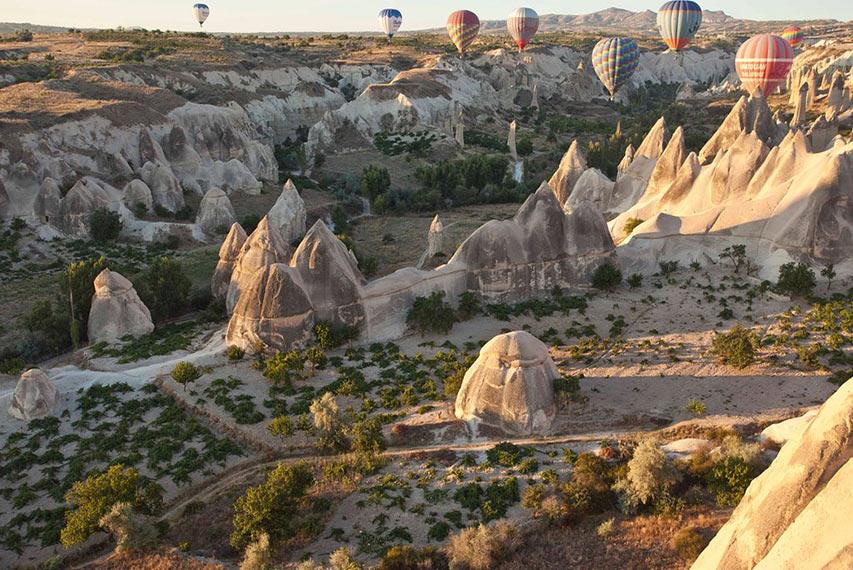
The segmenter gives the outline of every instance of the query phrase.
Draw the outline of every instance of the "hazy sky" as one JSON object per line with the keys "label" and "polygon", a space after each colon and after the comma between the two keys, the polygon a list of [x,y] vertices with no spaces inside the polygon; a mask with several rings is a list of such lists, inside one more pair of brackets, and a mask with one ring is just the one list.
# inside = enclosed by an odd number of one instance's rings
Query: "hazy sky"
{"label": "hazy sky", "polygon": [[[212,13],[204,29],[211,31],[251,32],[256,31],[353,31],[372,30],[376,28],[376,14],[382,7],[396,7],[404,13],[403,29],[419,29],[443,26],[449,12],[462,8],[473,10],[483,19],[501,19],[519,5],[528,5],[541,13],[582,14],[613,6],[637,11],[647,9],[656,10],[663,0],[644,1],[640,0],[535,0],[522,4],[517,0],[397,0],[389,2],[366,0],[208,0]],[[0,0],[0,21],[33,23],[74,27],[142,26],[149,29],[194,30],[191,12],[193,1],[171,0]],[[699,0],[704,9],[721,10],[735,17],[780,20],[829,18],[853,20],[853,0]]]}

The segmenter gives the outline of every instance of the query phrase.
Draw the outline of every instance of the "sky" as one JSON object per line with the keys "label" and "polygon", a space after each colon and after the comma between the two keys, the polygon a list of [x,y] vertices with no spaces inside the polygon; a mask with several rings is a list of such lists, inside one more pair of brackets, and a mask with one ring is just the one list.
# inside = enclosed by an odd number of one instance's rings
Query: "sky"
{"label": "sky", "polygon": [[[463,8],[474,11],[484,20],[502,19],[519,4],[519,0],[395,0],[389,2],[366,0],[203,0],[211,7],[211,17],[205,25],[206,32],[300,32],[369,31],[377,28],[376,15],[382,7],[396,7],[404,14],[403,30],[443,27],[448,13]],[[110,28],[120,26],[140,26],[148,29],[195,30],[191,8],[194,0],[143,0],[132,2],[125,0],[0,0],[0,21],[76,27]],[[734,17],[765,20],[794,20],[828,18],[853,21],[853,0],[698,0],[704,9],[722,10]],[[526,4],[541,14],[583,14],[614,6],[635,11],[656,10],[663,0],[528,0]]]}

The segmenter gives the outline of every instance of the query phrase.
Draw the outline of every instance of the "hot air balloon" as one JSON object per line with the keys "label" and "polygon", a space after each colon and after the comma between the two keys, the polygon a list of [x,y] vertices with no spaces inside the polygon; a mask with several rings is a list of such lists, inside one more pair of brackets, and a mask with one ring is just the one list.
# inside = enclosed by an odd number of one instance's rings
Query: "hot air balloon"
{"label": "hot air balloon", "polygon": [[597,75],[613,97],[620,87],[627,83],[639,64],[640,50],[635,41],[629,38],[619,37],[611,37],[600,40],[594,47],[592,53],[592,64]]}
{"label": "hot air balloon", "polygon": [[803,38],[803,33],[801,28],[797,26],[789,26],[781,33],[781,37],[787,41],[788,41],[791,46],[795,48],[802,42]]}
{"label": "hot air balloon", "polygon": [[395,35],[400,28],[402,23],[402,15],[399,10],[391,8],[387,8],[380,11],[378,15],[379,20],[382,27],[389,40]]}
{"label": "hot air balloon", "polygon": [[657,16],[657,24],[662,38],[671,50],[676,51],[683,49],[692,41],[702,22],[702,8],[696,3],[689,0],[673,0],[665,3],[659,10]]}
{"label": "hot air balloon", "polygon": [[450,14],[447,21],[447,29],[449,36],[461,54],[471,45],[478,35],[480,27],[480,22],[478,16],[473,12],[466,10],[459,10]]}
{"label": "hot air balloon", "polygon": [[520,51],[524,49],[528,44],[537,31],[539,26],[539,16],[533,9],[523,7],[517,9],[508,16],[507,21],[507,27],[510,34],[516,42]]}
{"label": "hot air balloon", "polygon": [[769,96],[778,85],[784,81],[793,63],[793,49],[787,41],[780,37],[772,34],[761,34],[752,37],[742,44],[736,53],[736,69],[744,87],[749,93],[753,93],[757,87],[765,96]]}
{"label": "hot air balloon", "polygon": [[198,22],[201,27],[204,23],[208,18],[210,13],[210,8],[206,4],[198,3],[193,6],[193,11],[195,18]]}

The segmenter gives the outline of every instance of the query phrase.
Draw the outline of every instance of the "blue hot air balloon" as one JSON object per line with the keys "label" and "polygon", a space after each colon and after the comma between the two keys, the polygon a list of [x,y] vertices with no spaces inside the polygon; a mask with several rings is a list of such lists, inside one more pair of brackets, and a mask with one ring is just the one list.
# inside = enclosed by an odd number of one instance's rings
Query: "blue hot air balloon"
{"label": "blue hot air balloon", "polygon": [[665,3],[659,10],[657,16],[657,23],[662,38],[671,50],[678,51],[690,44],[702,23],[702,8],[696,3],[689,0],[674,0]]}
{"label": "blue hot air balloon", "polygon": [[592,50],[592,64],[597,75],[613,97],[620,87],[627,83],[639,64],[640,50],[635,41],[629,38],[619,37],[611,37],[600,40]]}
{"label": "blue hot air balloon", "polygon": [[387,8],[380,11],[378,17],[382,27],[389,40],[395,35],[400,28],[402,23],[402,14],[399,10],[391,8]]}
{"label": "blue hot air balloon", "polygon": [[207,4],[198,3],[193,6],[193,13],[200,26],[203,26],[204,22],[206,21],[210,14],[210,9]]}

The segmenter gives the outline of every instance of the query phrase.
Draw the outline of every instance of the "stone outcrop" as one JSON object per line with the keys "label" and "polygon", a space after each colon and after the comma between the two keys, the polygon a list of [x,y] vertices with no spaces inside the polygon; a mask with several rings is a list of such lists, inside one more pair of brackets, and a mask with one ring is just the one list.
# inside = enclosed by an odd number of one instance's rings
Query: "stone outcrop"
{"label": "stone outcrop", "polygon": [[[601,263],[611,257],[614,247],[603,217],[590,202],[583,202],[564,211],[546,182],[528,198],[513,219],[488,222],[473,233],[458,249],[448,262],[432,270],[405,268],[369,283],[365,282],[352,255],[321,221],[308,232],[287,266],[287,278],[303,292],[311,307],[310,317],[359,327],[365,337],[375,341],[399,338],[406,330],[406,313],[417,298],[440,292],[453,304],[464,291],[471,290],[494,302],[518,302],[557,287],[564,288],[588,281],[591,274]],[[229,335],[228,342],[250,348],[261,332],[251,329],[263,320],[255,316],[265,299],[253,294],[245,299],[243,314],[250,314],[249,318],[238,317],[235,309]],[[291,332],[280,330],[268,338],[286,339],[301,338],[304,319],[310,316],[301,304],[294,308],[278,307],[283,315],[300,315],[298,319],[274,321],[275,312],[266,313],[263,322],[277,322],[281,326],[296,323],[297,330]],[[255,254],[254,272],[246,270],[245,277],[232,276],[231,286],[246,281],[240,288],[245,291],[258,270],[276,262],[265,263]],[[250,249],[251,236],[244,246],[242,255]],[[244,298],[242,292],[233,298],[239,298],[242,305]],[[270,346],[285,350],[287,344]]]}
{"label": "stone outcrop", "polygon": [[429,226],[428,240],[427,257],[430,258],[443,251],[444,239],[444,226],[437,213]]}
{"label": "stone outcrop", "polygon": [[516,144],[517,126],[517,121],[513,120],[510,124],[508,134],[507,144],[511,158],[515,161],[518,161],[518,156]]}
{"label": "stone outcrop", "polygon": [[309,340],[314,322],[314,311],[297,272],[285,264],[273,263],[260,268],[247,282],[231,317],[225,339],[229,344],[241,346],[246,349],[255,349],[258,345],[279,349],[284,347],[299,346]]}
{"label": "stone outcrop", "polygon": [[257,271],[264,267],[276,263],[288,263],[290,258],[290,246],[284,240],[277,229],[271,226],[268,217],[264,217],[253,232],[244,243],[234,265],[226,297],[226,307],[229,313],[233,311],[236,305],[242,289],[246,287]]}
{"label": "stone outcrop", "polygon": [[658,160],[663,152],[669,137],[666,122],[661,117],[650,130],[638,148],[630,156],[630,162],[623,167],[629,156],[627,149],[625,157],[620,165],[620,172],[615,183],[610,201],[603,210],[608,218],[625,210],[637,203],[642,194],[645,190],[653,173]]}
{"label": "stone outcrop", "polygon": [[776,124],[773,120],[771,112],[760,90],[749,97],[743,95],[733,108],[722,124],[701,150],[699,154],[699,160],[703,165],[709,163],[719,154],[727,149],[744,133],[755,133],[756,137],[766,144],[771,145],[779,142],[779,132]]}
{"label": "stone outcrop", "polygon": [[288,180],[285,184],[280,195],[268,213],[270,224],[277,229],[285,241],[289,244],[301,239],[305,235],[306,229],[306,210],[304,202],[292,180]]}
{"label": "stone outcrop", "polygon": [[[62,194],[56,181],[51,178],[46,178],[42,183],[41,187],[35,201],[34,208],[34,215],[41,221],[47,223],[56,223],[59,214],[62,201]],[[0,185],[0,202],[2,202],[2,185]]]}
{"label": "stone outcrop", "polygon": [[853,544],[850,533],[849,514],[853,508],[853,382],[849,381],[826,401],[804,429],[785,444],[769,468],[752,482],[729,520],[721,529],[692,566],[692,570],[719,569],[794,569],[850,568],[853,563]]}
{"label": "stone outcrop", "polygon": [[800,126],[805,122],[808,108],[808,84],[803,82],[798,91],[798,96],[794,113],[790,122],[790,127],[793,128]]}
{"label": "stone outcrop", "polygon": [[22,374],[12,395],[9,410],[10,415],[20,420],[27,421],[51,415],[55,410],[58,399],[58,392],[55,386],[41,369],[30,369]]}
{"label": "stone outcrop", "polygon": [[318,319],[330,322],[335,325],[360,326],[364,319],[364,311],[361,302],[361,288],[366,283],[354,254],[333,234],[322,220],[318,220],[307,233],[292,256],[290,266],[300,277]]}
{"label": "stone outcrop", "polygon": [[75,236],[87,236],[89,232],[89,224],[92,214],[96,209],[103,208],[114,209],[115,202],[107,185],[95,179],[86,177],[77,182],[60,202],[57,224],[62,231]]}
{"label": "stone outcrop", "polygon": [[146,162],[140,172],[140,176],[142,180],[150,188],[154,205],[174,213],[185,206],[183,191],[179,182],[170,168],[160,163]]}
{"label": "stone outcrop", "polygon": [[141,207],[146,212],[152,212],[154,203],[151,190],[145,182],[139,179],[133,179],[123,188],[123,202],[128,209],[135,212],[137,208]]}
{"label": "stone outcrop", "polygon": [[216,188],[211,188],[204,196],[200,204],[196,222],[206,234],[211,234],[224,233],[224,228],[229,228],[236,222],[236,216],[230,200],[223,190]]}
{"label": "stone outcrop", "polygon": [[232,225],[219,251],[219,259],[212,278],[211,291],[214,298],[220,299],[224,299],[227,293],[234,267],[243,246],[247,240],[247,236],[244,230],[240,224],[235,222]]}
{"label": "stone outcrop", "polygon": [[107,342],[112,343],[127,336],[136,337],[151,333],[154,329],[150,312],[138,295],[131,282],[117,272],[104,269],[94,280],[95,292],[93,296],[88,321],[88,337],[91,343]]}
{"label": "stone outcrop", "polygon": [[577,140],[574,140],[567,151],[562,158],[558,168],[549,181],[549,186],[555,194],[560,205],[563,205],[571,194],[578,180],[587,168],[587,164],[585,159],[579,149]]}
{"label": "stone outcrop", "polygon": [[565,208],[572,208],[583,202],[589,202],[593,204],[599,212],[604,212],[611,200],[615,183],[605,176],[601,171],[596,168],[588,168],[580,177],[575,185],[574,190],[565,203]]}
{"label": "stone outcrop", "polygon": [[548,433],[557,410],[554,387],[554,380],[560,376],[546,345],[529,333],[521,331],[498,335],[484,345],[477,359],[466,373],[455,401],[455,416],[465,420],[475,420],[516,435],[543,435]]}

